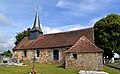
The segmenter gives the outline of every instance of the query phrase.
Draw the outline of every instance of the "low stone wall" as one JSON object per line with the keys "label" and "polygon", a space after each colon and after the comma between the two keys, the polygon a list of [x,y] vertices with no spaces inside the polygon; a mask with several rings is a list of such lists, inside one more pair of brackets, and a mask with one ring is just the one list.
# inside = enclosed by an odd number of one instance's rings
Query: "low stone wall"
{"label": "low stone wall", "polygon": [[103,70],[103,60],[102,53],[77,53],[77,59],[73,58],[72,53],[68,53],[66,57],[65,68],[69,69],[78,70],[90,70],[94,71],[92,70],[99,71]]}

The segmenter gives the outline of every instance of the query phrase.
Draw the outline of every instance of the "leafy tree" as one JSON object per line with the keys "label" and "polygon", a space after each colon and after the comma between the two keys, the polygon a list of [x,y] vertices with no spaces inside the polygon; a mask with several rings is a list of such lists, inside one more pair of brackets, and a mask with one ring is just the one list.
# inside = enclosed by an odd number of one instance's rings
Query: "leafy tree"
{"label": "leafy tree", "polygon": [[30,28],[27,28],[27,30],[25,30],[22,32],[17,33],[17,35],[15,36],[16,42],[15,40],[15,45],[17,45],[24,37],[28,37],[29,36],[29,32]]}
{"label": "leafy tree", "polygon": [[9,50],[7,51],[6,51],[0,54],[2,56],[12,56],[12,54],[10,50]]}
{"label": "leafy tree", "polygon": [[110,14],[108,15],[107,16],[107,17],[101,19],[97,22],[95,23],[94,28],[95,42],[95,44],[99,47],[104,50],[104,54],[105,58],[107,55],[110,60],[112,56],[113,58],[113,54],[114,55],[112,51],[114,51],[120,55],[120,15],[116,14]]}

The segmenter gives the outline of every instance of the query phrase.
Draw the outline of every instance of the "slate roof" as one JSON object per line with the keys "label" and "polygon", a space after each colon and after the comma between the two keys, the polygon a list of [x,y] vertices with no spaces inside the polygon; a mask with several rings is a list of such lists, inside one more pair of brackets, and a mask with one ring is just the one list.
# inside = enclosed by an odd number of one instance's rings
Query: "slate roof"
{"label": "slate roof", "polygon": [[36,11],[36,14],[34,22],[33,27],[30,31],[34,31],[37,30],[42,33],[43,33],[40,26],[40,22],[39,18],[38,11]]}
{"label": "slate roof", "polygon": [[85,36],[92,42],[94,41],[93,36],[94,31],[93,28],[87,28],[85,29],[77,30],[73,31],[63,32],[59,33],[47,34],[40,35],[37,39],[33,40],[29,40],[29,39],[30,38],[26,37],[20,41],[17,45],[17,46],[14,47],[13,50],[17,50],[32,49],[36,49],[51,48],[60,47],[73,46],[80,38],[80,37],[84,35]]}
{"label": "slate roof", "polygon": [[71,52],[75,53],[80,52],[92,52],[90,53],[99,52],[103,52],[103,51],[90,41],[87,37],[83,36],[71,47],[71,48],[64,52],[68,53]]}

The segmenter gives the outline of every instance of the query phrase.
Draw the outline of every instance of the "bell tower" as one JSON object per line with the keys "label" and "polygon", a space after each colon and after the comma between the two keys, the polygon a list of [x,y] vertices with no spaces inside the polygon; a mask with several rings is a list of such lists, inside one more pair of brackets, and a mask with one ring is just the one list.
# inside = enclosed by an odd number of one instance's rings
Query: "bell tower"
{"label": "bell tower", "polygon": [[41,30],[39,17],[38,12],[38,7],[37,7],[35,19],[33,25],[32,29],[30,29],[30,34],[29,39],[32,40],[36,39],[39,35],[43,34],[42,30]]}

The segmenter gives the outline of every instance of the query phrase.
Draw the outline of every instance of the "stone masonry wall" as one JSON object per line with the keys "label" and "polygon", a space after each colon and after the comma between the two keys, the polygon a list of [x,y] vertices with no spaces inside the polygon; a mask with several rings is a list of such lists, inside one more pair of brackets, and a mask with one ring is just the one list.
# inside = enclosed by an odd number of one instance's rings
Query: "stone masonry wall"
{"label": "stone masonry wall", "polygon": [[66,57],[65,68],[69,69],[78,70],[92,70],[99,71],[103,70],[103,58],[102,53],[77,53],[77,59],[73,58],[73,57],[72,53],[69,53],[69,55],[68,53]]}
{"label": "stone masonry wall", "polygon": [[[45,49],[41,50],[41,52],[40,63],[43,63],[57,65],[63,65],[65,61],[65,52],[66,48],[55,48],[53,49]],[[59,60],[53,60],[53,50],[57,50],[55,49],[59,50]]]}
{"label": "stone masonry wall", "polygon": [[27,50],[27,57],[24,57],[24,50],[17,50],[13,52],[13,56],[20,60],[28,61],[32,61],[33,57],[33,55],[34,51],[32,50]]}
{"label": "stone masonry wall", "polygon": [[[60,65],[64,65],[65,61],[65,52],[68,48],[69,47],[65,48],[60,48],[46,49],[36,49],[40,51],[39,57],[37,57],[36,62],[47,64]],[[27,57],[24,57],[24,50],[15,50],[13,54],[18,58],[16,59],[27,61],[32,61],[33,57],[35,52],[32,50],[27,50]],[[57,50],[55,49],[59,50],[59,60],[53,60],[53,50]]]}
{"label": "stone masonry wall", "polygon": [[14,57],[20,60],[21,59],[23,59],[23,51],[17,50],[13,52],[13,57]]}

